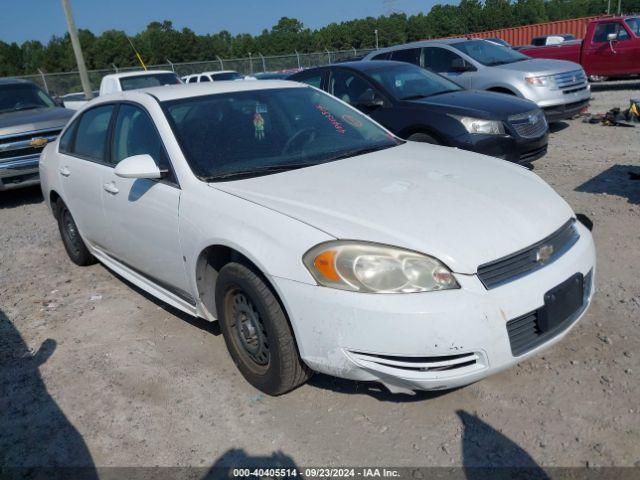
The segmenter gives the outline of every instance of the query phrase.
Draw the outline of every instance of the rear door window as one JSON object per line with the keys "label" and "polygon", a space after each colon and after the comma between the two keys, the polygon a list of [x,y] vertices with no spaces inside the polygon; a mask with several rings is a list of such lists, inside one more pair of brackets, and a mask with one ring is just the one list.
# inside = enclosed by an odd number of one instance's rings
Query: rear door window
{"label": "rear door window", "polygon": [[424,67],[435,72],[440,73],[450,72],[454,70],[452,66],[454,60],[462,58],[460,56],[449,50],[437,47],[426,47],[424,50]]}
{"label": "rear door window", "polygon": [[106,159],[108,134],[111,117],[114,109],[114,105],[105,105],[93,108],[84,113],[80,119],[77,128],[73,150],[73,154],[85,158],[105,163]]}
{"label": "rear door window", "polygon": [[411,48],[409,49],[405,49],[393,51],[391,55],[391,60],[409,63],[419,66],[421,65],[421,48]]}
{"label": "rear door window", "polygon": [[357,105],[361,97],[366,93],[370,91],[375,91],[371,85],[365,80],[359,76],[347,70],[337,69],[331,72],[330,86],[329,93],[342,100],[352,105]]}
{"label": "rear door window", "polygon": [[322,88],[322,82],[324,74],[324,71],[320,70],[318,71],[310,72],[296,75],[294,81],[295,81],[307,84],[320,89]]}

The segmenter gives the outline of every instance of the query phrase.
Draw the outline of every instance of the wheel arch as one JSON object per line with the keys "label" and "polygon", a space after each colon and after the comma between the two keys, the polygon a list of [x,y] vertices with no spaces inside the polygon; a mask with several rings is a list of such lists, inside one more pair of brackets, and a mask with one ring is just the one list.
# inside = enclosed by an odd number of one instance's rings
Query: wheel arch
{"label": "wheel arch", "polygon": [[51,210],[52,213],[55,219],[58,220],[58,213],[59,215],[58,208],[58,201],[61,200],[63,201],[61,196],[60,196],[56,190],[52,189],[49,193],[48,197]]}
{"label": "wheel arch", "polygon": [[446,146],[450,143],[445,139],[434,129],[428,126],[419,124],[420,125],[413,125],[403,130],[399,136],[401,138],[406,140],[411,135],[419,133],[424,133],[429,135],[435,138],[440,144]]}
{"label": "wheel arch", "polygon": [[503,86],[493,86],[485,89],[488,91],[497,93],[501,93],[509,95],[516,96],[520,97],[521,95],[514,89],[509,87]]}
{"label": "wheel arch", "polygon": [[218,276],[220,271],[226,264],[234,262],[239,263],[249,268],[255,273],[260,276],[273,291],[285,312],[286,310],[279,293],[273,282],[270,281],[263,266],[257,261],[251,258],[249,254],[231,246],[219,243],[212,243],[201,250],[195,263],[195,282],[197,298],[205,310],[206,317],[212,320],[217,318],[217,306],[215,300],[215,292]]}
{"label": "wheel arch", "polygon": [[283,311],[293,334],[296,347],[300,353],[299,333],[290,315],[282,294],[277,285],[271,281],[264,268],[259,262],[252,259],[248,253],[229,245],[218,243],[213,243],[202,249],[197,258],[195,265],[195,282],[197,299],[203,311],[205,318],[212,321],[218,318],[215,296],[217,279],[220,271],[226,264],[233,262],[239,263],[249,268],[261,278],[271,290]]}

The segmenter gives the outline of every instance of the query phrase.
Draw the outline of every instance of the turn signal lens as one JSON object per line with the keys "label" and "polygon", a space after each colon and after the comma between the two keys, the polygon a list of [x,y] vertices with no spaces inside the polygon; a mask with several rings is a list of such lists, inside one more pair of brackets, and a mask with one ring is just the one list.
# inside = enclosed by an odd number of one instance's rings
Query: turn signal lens
{"label": "turn signal lens", "polygon": [[332,282],[336,282],[340,280],[340,276],[335,269],[335,262],[336,252],[332,250],[328,250],[318,255],[314,260],[314,266],[318,273],[323,276],[327,280]]}
{"label": "turn signal lens", "polygon": [[336,241],[318,245],[305,254],[303,262],[318,283],[323,286],[346,290],[370,293],[411,293],[460,288],[450,270],[435,258],[408,250],[371,243],[351,241]]}

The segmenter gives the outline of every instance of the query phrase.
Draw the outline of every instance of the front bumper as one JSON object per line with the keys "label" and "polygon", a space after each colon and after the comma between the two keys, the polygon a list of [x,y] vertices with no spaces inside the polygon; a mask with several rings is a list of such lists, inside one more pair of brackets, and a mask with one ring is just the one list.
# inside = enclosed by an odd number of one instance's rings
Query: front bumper
{"label": "front bumper", "polygon": [[588,105],[591,98],[591,92],[590,85],[587,84],[586,88],[575,91],[569,90],[565,92],[559,89],[555,90],[531,86],[528,86],[523,93],[526,98],[533,101],[544,111],[548,122],[552,122],[571,118],[577,114]]}
{"label": "front bumper", "polygon": [[572,118],[578,114],[589,105],[589,99],[572,103],[542,108],[546,117],[548,122],[553,122]]}
{"label": "front bumper", "polygon": [[526,138],[509,135],[489,135],[467,134],[462,135],[451,140],[451,146],[474,152],[499,158],[516,163],[527,163],[538,159],[542,157],[547,153],[548,139],[548,132],[538,138]]}
{"label": "front bumper", "polygon": [[[438,292],[393,295],[352,293],[278,278],[271,278],[289,314],[302,359],[314,370],[347,379],[382,382],[392,390],[432,390],[449,389],[468,384],[505,369],[562,339],[584,313],[592,298],[593,285],[580,313],[559,332],[518,357],[513,355],[506,323],[544,306],[544,294],[577,273],[595,278],[595,251],[591,233],[579,224],[580,239],[566,253],[551,264],[524,277],[490,290],[485,288],[476,275],[456,275],[461,289]],[[406,369],[407,365],[417,364],[426,368]]]}
{"label": "front bumper", "polygon": [[39,154],[13,158],[0,162],[0,191],[35,185],[39,184]]}

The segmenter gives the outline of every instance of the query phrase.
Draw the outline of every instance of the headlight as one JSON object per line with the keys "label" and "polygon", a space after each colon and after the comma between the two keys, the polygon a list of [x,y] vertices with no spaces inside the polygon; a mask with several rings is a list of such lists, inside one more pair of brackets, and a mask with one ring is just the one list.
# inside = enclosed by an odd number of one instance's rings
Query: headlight
{"label": "headlight", "polygon": [[491,134],[500,135],[505,134],[504,126],[501,121],[479,119],[471,117],[457,116],[451,115],[459,121],[460,121],[467,131],[472,134]]}
{"label": "headlight", "polygon": [[541,87],[555,88],[556,85],[554,76],[531,76],[525,77],[526,82],[531,85]]}
{"label": "headlight", "polygon": [[460,288],[449,269],[436,259],[422,254],[398,248],[371,243],[352,241],[334,241],[321,244],[311,249],[304,255],[303,262],[318,283],[322,286],[345,290],[370,293],[411,293]]}

